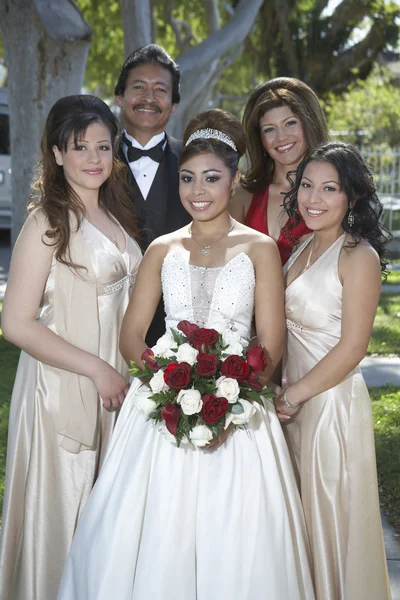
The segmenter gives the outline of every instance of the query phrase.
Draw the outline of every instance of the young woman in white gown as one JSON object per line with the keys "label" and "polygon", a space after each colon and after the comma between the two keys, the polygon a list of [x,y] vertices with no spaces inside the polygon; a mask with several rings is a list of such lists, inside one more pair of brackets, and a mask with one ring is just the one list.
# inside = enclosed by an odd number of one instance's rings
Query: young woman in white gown
{"label": "young woman in white gown", "polygon": [[[265,401],[245,429],[225,432],[204,449],[188,446],[176,447],[141,410],[141,393],[147,386],[134,379],[123,405],[104,466],[79,524],[64,574],[58,598],[62,600],[150,600],[266,600],[313,600],[314,594],[310,572],[309,551],[301,506],[286,444],[272,402]],[[121,349],[124,356],[140,364],[146,332],[162,292],[165,300],[167,329],[184,319],[210,327],[222,318],[232,323],[243,337],[249,338],[254,307],[258,338],[267,351],[269,362],[263,376],[266,381],[281,358],[284,327],[282,270],[276,244],[266,236],[232,220],[228,212],[229,198],[238,179],[237,163],[246,148],[240,122],[227,112],[212,110],[199,115],[190,122],[184,134],[185,147],[180,162],[180,192],[182,203],[193,217],[191,225],[156,240],[149,248],[144,258],[121,332]]]}
{"label": "young woman in white gown", "polygon": [[118,135],[118,121],[104,101],[90,95],[76,95],[59,99],[50,111],[42,139],[42,159],[33,190],[28,217],[14,248],[2,317],[3,336],[22,349],[10,406],[6,477],[0,550],[0,600],[54,600],[79,516],[92,488],[111,436],[115,415],[113,408],[120,405],[127,390],[128,368],[118,349],[118,336],[134,279],[141,259],[141,251],[134,239],[137,230],[135,218],[125,186],[124,165],[115,158]]}

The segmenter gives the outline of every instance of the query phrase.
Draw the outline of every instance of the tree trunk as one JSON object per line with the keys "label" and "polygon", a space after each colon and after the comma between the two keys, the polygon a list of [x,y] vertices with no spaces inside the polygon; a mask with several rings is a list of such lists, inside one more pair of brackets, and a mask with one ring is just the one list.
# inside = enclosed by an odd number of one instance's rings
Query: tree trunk
{"label": "tree trunk", "polygon": [[139,47],[152,43],[152,12],[150,0],[120,0],[120,4],[122,20],[122,25],[124,33],[124,43],[125,57]]}
{"label": "tree trunk", "polygon": [[90,43],[91,31],[73,2],[66,0],[0,0],[0,26],[5,49],[8,71],[8,90],[10,121],[13,213],[12,234],[12,243],[16,240],[24,221],[25,205],[29,195],[33,166],[39,158],[40,143],[44,122],[51,107],[57,99],[64,96],[81,92],[86,61]]}
{"label": "tree trunk", "polygon": [[[213,88],[221,74],[233,61],[236,57],[241,45],[251,30],[258,13],[264,0],[240,0],[237,5],[234,14],[225,26],[217,30],[200,44],[192,48],[178,59],[181,70],[181,103],[171,119],[171,131],[178,138],[182,137],[183,131],[190,118],[199,111],[209,108],[213,93]],[[217,5],[217,0],[213,2]]]}

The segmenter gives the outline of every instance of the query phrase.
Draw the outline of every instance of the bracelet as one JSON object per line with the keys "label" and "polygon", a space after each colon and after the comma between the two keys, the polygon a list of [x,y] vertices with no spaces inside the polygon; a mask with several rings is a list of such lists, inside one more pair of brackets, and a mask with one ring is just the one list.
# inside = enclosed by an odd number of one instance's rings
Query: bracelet
{"label": "bracelet", "polygon": [[289,388],[286,388],[283,393],[283,394],[282,398],[285,405],[287,407],[291,409],[296,410],[300,407],[299,406],[295,406],[290,403],[287,398],[287,389]]}

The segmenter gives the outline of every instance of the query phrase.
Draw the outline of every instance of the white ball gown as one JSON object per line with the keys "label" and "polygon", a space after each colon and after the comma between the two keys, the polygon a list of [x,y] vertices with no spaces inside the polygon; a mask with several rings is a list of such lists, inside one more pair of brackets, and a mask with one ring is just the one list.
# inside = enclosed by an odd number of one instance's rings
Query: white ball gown
{"label": "white ball gown", "polygon": [[[264,408],[257,405],[257,411],[246,429],[236,430],[218,450],[209,451],[187,446],[178,448],[160,433],[160,427],[148,420],[138,406],[140,381],[134,380],[121,410],[106,461],[80,520],[64,573],[58,599],[63,600],[254,600],[313,600],[314,596],[310,567],[310,556],[302,509],[286,443],[272,403],[266,400]],[[211,327],[214,319],[225,318],[234,324],[243,337],[249,336],[254,304],[255,273],[253,265],[247,254],[241,253],[223,267],[203,268],[189,265],[187,253],[180,249],[168,253],[162,268],[162,281],[168,329],[184,319]]]}

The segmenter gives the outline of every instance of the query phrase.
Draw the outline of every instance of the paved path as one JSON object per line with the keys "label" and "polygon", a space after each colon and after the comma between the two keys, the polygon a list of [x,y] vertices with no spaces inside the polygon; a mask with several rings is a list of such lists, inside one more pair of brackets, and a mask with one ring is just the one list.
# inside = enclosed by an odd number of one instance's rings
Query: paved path
{"label": "paved path", "polygon": [[361,368],[367,385],[376,387],[385,385],[389,383],[400,386],[400,358],[374,357],[366,356],[361,363]]}

